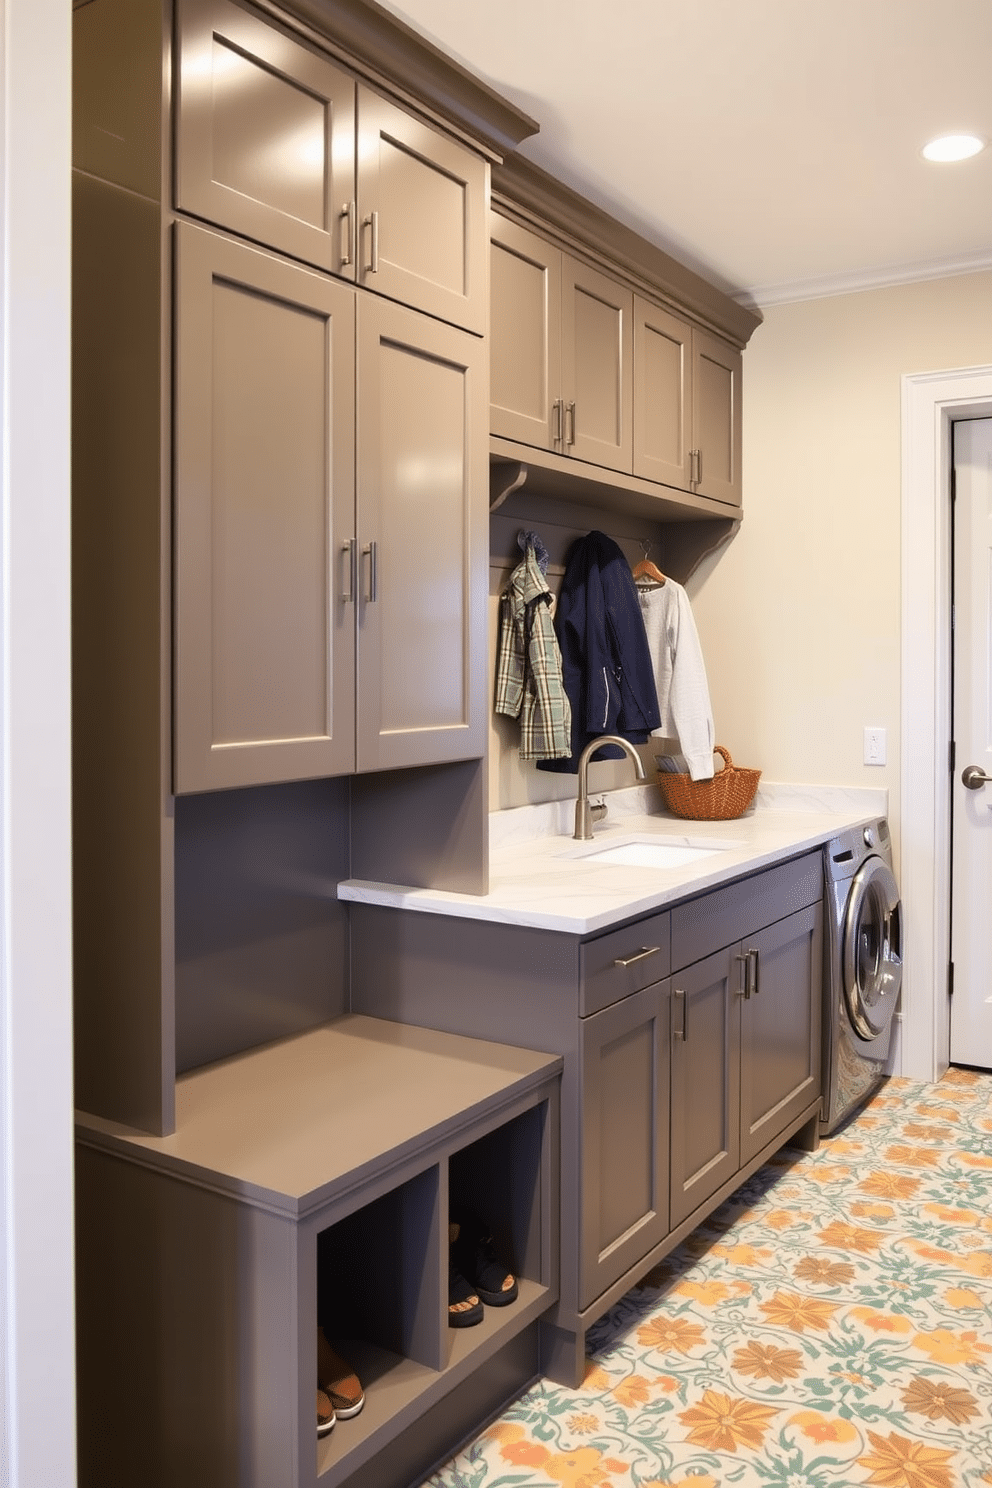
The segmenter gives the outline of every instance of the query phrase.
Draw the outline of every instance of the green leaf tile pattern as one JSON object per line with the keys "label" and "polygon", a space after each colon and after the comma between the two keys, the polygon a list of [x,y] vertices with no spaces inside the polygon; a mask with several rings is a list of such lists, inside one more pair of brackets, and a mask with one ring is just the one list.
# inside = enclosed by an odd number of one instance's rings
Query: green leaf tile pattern
{"label": "green leaf tile pattern", "polygon": [[785,1150],[769,1163],[594,1327],[585,1381],[577,1391],[539,1381],[472,1444],[430,1479],[429,1488],[857,1488],[972,1488],[992,1484],[992,1075],[953,1069],[936,1085],[891,1079],[853,1121],[811,1155]]}

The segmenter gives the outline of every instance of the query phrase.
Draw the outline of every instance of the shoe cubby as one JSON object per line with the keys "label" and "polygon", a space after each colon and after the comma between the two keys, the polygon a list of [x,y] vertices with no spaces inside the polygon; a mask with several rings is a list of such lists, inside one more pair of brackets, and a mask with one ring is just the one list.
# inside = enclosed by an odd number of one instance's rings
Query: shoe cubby
{"label": "shoe cubby", "polygon": [[[89,1115],[78,1117],[77,1250],[81,1299],[79,1323],[80,1488],[137,1481],[154,1488],[398,1488],[420,1481],[483,1419],[501,1409],[538,1371],[538,1320],[557,1300],[559,1058],[351,1014],[316,1029],[187,1073],[177,1083],[176,1132],[156,1138]],[[482,1325],[461,1331],[448,1327],[448,1217],[452,1194],[484,1217],[520,1284],[512,1305],[487,1309]],[[364,1387],[364,1408],[317,1438],[317,1323]]]}

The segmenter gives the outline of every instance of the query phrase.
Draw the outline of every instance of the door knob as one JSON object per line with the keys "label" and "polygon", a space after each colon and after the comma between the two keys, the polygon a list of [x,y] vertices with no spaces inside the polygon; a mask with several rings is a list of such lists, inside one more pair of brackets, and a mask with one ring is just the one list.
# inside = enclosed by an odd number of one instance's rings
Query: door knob
{"label": "door knob", "polygon": [[992,783],[992,775],[987,774],[978,765],[970,765],[964,768],[961,779],[963,784],[968,790],[977,790],[987,783]]}

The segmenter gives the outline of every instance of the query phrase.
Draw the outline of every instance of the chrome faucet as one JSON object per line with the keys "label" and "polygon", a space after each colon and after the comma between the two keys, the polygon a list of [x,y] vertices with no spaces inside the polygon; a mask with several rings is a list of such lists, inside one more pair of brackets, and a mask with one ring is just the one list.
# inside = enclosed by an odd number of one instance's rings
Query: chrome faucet
{"label": "chrome faucet", "polygon": [[603,745],[612,744],[619,746],[630,756],[635,765],[637,779],[642,782],[646,778],[641,758],[627,740],[617,735],[605,735],[592,740],[581,753],[578,765],[578,792],[575,811],[574,839],[587,840],[593,838],[592,824],[606,816],[606,803],[590,804],[588,796],[588,768],[591,756]]}

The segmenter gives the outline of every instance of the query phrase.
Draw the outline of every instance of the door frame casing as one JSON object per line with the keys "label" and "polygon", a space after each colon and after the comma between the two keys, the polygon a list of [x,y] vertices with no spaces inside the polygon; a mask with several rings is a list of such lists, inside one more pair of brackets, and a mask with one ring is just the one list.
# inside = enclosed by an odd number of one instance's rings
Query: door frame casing
{"label": "door frame casing", "polygon": [[955,420],[992,414],[992,365],[904,375],[902,379],[901,620],[901,733],[900,834],[901,840],[900,887],[905,919],[901,1075],[927,1081],[937,1080],[950,1064],[947,974],[950,952],[950,776],[946,755],[951,729],[951,425]]}

